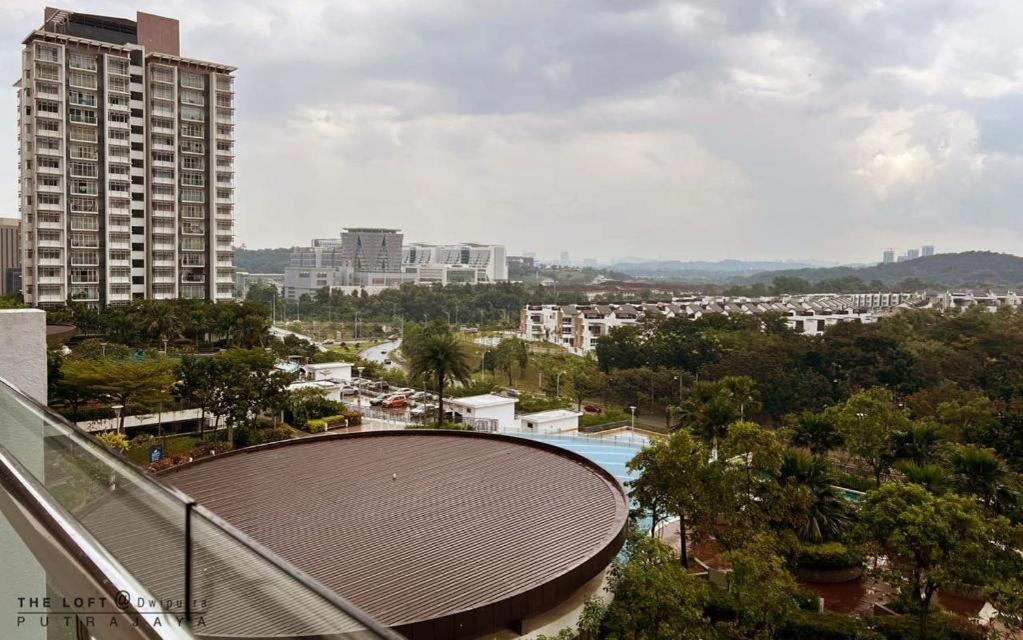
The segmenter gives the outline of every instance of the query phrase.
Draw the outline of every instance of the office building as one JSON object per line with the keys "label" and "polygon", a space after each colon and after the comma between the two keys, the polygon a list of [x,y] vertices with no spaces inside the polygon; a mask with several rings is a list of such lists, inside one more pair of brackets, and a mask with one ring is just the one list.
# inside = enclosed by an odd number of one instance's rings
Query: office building
{"label": "office building", "polygon": [[20,270],[20,219],[12,218],[0,218],[0,295],[14,295],[20,291],[20,287],[17,287],[15,272]]}
{"label": "office building", "polygon": [[[508,279],[508,259],[504,246],[473,243],[464,243],[449,245],[436,245],[421,243],[413,243],[402,248],[402,265],[406,272],[420,275],[419,282],[443,281],[480,283],[503,281]],[[435,274],[445,274],[442,280],[431,280]],[[473,272],[475,276],[465,275]]]}
{"label": "office building", "polygon": [[181,297],[220,301],[233,298],[233,66],[181,57],[179,46],[179,21],[139,12],[135,21],[46,8],[43,24],[24,40],[22,76],[18,82],[23,285],[26,303],[37,306],[59,305],[73,299],[99,306],[142,298],[165,299]]}
{"label": "office building", "polygon": [[891,264],[895,262],[895,249],[890,248],[883,251],[883,264]]}
{"label": "office building", "polygon": [[920,257],[920,251],[917,249],[909,249],[906,254],[907,260],[914,260]]}
{"label": "office building", "polygon": [[929,257],[935,255],[935,249],[933,245],[925,245],[921,247],[921,257]]}

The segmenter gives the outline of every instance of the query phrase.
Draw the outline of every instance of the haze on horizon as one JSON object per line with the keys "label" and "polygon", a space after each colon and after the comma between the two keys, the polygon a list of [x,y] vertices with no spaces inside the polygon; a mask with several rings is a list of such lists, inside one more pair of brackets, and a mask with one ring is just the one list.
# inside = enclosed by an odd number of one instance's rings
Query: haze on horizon
{"label": "haze on horizon", "polygon": [[[617,2],[607,0],[511,3],[289,0],[119,1],[0,0],[0,70],[10,83],[19,76],[21,39],[41,23],[44,5],[133,19],[136,9],[180,19],[183,55],[237,65],[237,242],[255,248],[307,244],[310,238],[336,236],[343,226],[402,227],[408,242],[473,240],[506,244],[509,251],[606,259],[637,255],[652,259],[808,259],[849,262],[878,261],[883,249],[935,244],[940,251],[983,249],[1020,253],[1023,188],[1023,50],[1018,38],[1023,2],[922,0]],[[17,216],[15,90],[9,89],[0,102],[8,121],[0,172],[1,216]]]}

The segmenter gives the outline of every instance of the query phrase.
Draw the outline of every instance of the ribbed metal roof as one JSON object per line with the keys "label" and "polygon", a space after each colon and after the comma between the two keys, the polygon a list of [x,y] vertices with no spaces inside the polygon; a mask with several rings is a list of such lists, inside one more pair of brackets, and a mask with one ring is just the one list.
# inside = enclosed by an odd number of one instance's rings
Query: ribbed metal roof
{"label": "ribbed metal roof", "polygon": [[413,637],[473,637],[550,608],[603,569],[621,547],[628,511],[625,492],[609,473],[582,457],[548,444],[509,437],[459,432],[404,431],[340,434],[252,448],[186,465],[164,474],[162,478],[385,624]]}

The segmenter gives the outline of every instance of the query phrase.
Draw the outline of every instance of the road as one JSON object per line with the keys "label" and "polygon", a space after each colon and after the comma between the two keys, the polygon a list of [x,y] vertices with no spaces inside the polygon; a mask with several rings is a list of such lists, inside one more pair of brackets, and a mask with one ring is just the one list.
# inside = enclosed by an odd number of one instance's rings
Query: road
{"label": "road", "polygon": [[315,346],[321,351],[327,351],[327,348],[312,338],[308,336],[275,326],[270,327],[270,334],[280,337],[283,337],[290,334],[300,339],[307,340]]}
{"label": "road", "polygon": [[[399,348],[401,343],[400,339],[373,346],[359,352],[359,357],[368,361],[384,364],[384,361],[390,359],[391,352]],[[389,364],[384,365],[391,369],[402,370],[402,366],[393,361]]]}

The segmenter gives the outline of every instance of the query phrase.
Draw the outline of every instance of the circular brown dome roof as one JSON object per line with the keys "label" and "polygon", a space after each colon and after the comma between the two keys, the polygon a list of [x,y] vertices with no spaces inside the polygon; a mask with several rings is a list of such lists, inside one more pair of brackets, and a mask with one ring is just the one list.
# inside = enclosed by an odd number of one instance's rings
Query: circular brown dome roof
{"label": "circular brown dome roof", "polygon": [[165,480],[386,625],[412,638],[470,638],[485,634],[554,607],[608,565],[622,545],[629,504],[621,485],[604,469],[577,454],[541,442],[500,435],[425,430],[368,432],[307,438],[240,450],[173,469],[162,475]]}

